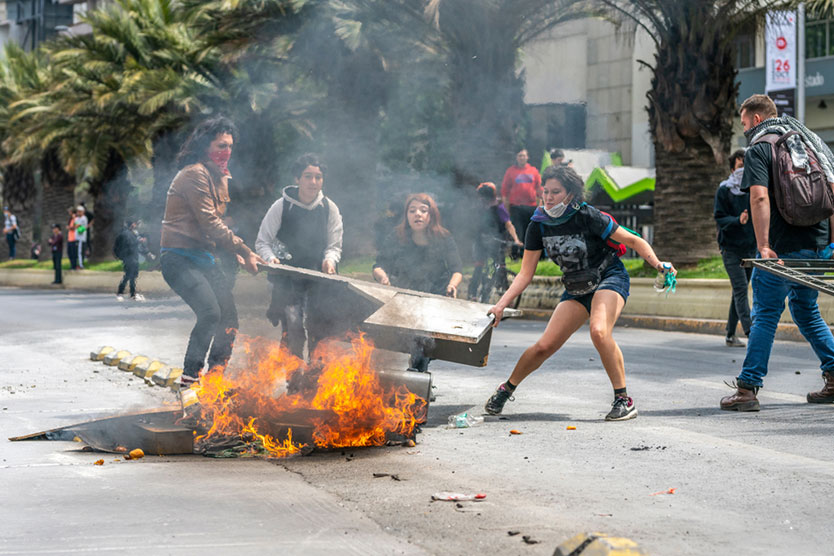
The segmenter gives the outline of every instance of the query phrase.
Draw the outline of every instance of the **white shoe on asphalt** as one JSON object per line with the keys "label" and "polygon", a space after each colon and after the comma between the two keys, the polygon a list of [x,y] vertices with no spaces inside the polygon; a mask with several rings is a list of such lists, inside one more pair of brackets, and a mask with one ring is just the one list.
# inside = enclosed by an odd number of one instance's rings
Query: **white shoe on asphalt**
{"label": "white shoe on asphalt", "polygon": [[132,300],[139,302],[141,302],[145,301],[145,297],[144,296],[140,294],[136,294],[136,295],[132,297]]}
{"label": "white shoe on asphalt", "polygon": [[125,300],[124,296],[120,294],[117,294],[116,296],[116,300],[119,302],[124,302]]}

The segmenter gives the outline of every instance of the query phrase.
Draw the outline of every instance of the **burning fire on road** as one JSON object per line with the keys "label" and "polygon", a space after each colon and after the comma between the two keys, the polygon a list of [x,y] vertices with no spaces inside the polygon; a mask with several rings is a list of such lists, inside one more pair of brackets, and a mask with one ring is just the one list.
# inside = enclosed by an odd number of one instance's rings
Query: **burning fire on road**
{"label": "burning fire on road", "polygon": [[383,445],[391,438],[412,438],[418,424],[424,421],[428,405],[425,399],[411,391],[400,381],[385,380],[385,372],[374,369],[373,361],[374,345],[365,335],[352,335],[344,342],[329,340],[321,343],[313,353],[309,364],[296,357],[276,341],[239,335],[235,349],[243,354],[224,370],[214,369],[203,376],[198,386],[192,387],[199,403],[191,406],[186,422],[197,430],[194,446],[195,452],[210,453],[233,447],[239,454],[257,453],[275,457],[285,457],[307,452],[314,448],[333,448]]}

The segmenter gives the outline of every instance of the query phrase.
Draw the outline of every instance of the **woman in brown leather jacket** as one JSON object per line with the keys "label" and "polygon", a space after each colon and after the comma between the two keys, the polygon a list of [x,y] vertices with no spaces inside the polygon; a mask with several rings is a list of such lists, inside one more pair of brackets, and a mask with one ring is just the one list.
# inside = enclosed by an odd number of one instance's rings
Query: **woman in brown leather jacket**
{"label": "woman in brown leather jacket", "polygon": [[233,123],[225,118],[216,118],[201,123],[186,140],[178,157],[179,170],[168,191],[160,244],[162,274],[166,282],[194,311],[198,321],[191,332],[184,360],[182,382],[185,387],[198,380],[208,354],[208,368],[225,365],[230,357],[238,322],[232,290],[232,284],[219,264],[218,250],[236,254],[238,262],[252,274],[257,273],[257,265],[265,262],[244,244],[222,220],[229,200],[228,189],[229,172],[227,166],[237,132]]}

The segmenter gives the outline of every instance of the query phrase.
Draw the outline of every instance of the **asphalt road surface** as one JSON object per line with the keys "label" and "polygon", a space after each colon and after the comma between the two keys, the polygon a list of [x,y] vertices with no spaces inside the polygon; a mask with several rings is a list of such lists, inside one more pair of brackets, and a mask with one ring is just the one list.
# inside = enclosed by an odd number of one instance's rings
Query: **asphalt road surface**
{"label": "asphalt road surface", "polygon": [[[544,329],[543,321],[505,321],[494,334],[488,367],[474,368],[436,361],[431,364],[437,396],[415,448],[386,447],[324,452],[274,463],[260,460],[217,460],[194,456],[149,457],[129,463],[104,454],[105,466],[92,465],[102,454],[82,452],[74,442],[7,442],[6,438],[122,411],[156,407],[176,400],[169,391],[148,387],[132,375],[87,360],[90,351],[105,343],[179,364],[192,322],[190,312],[176,297],[120,304],[110,295],[0,289],[0,554],[208,553],[341,554],[552,554],[557,545],[579,532],[595,530],[632,539],[652,555],[753,554],[831,555],[834,537],[830,514],[834,479],[834,407],[805,404],[805,393],[823,384],[811,349],[803,343],[776,342],[759,413],[720,412],[717,400],[730,391],[722,382],[736,376],[745,350],[725,348],[722,337],[621,328],[614,332],[625,356],[629,390],[641,415],[629,422],[604,423],[613,394],[584,327],[564,348],[520,386],[501,418],[491,417],[469,430],[446,429],[447,416],[469,410],[480,415],[483,404],[523,351]],[[242,307],[242,333],[274,334],[258,306]],[[483,502],[431,502],[431,494],[442,491],[487,494]],[[400,480],[373,477],[374,473],[396,474]],[[405,366],[405,355],[390,364]]]}

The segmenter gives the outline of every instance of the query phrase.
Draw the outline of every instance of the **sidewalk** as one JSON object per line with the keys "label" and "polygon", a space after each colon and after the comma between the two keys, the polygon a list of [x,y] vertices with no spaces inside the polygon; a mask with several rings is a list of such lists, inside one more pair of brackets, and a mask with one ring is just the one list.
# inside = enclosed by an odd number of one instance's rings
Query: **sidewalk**
{"label": "sidewalk", "polygon": [[[632,278],[631,283],[631,294],[618,324],[638,328],[723,335],[731,296],[731,289],[728,280],[704,279],[682,279],[678,281],[676,293],[666,296],[653,291],[653,280],[648,278]],[[64,284],[57,286],[50,285],[53,275],[52,270],[12,269],[0,269],[0,287],[60,289],[114,293],[122,273],[80,270],[64,272]],[[522,296],[521,308],[526,318],[547,320],[562,294],[559,278],[537,276]],[[256,303],[269,295],[269,285],[265,278],[241,273],[237,278],[235,295],[239,302]],[[159,272],[142,271],[137,282],[139,290],[143,295],[162,296],[170,295],[170,289]],[[777,339],[786,340],[805,341],[791,319],[789,311],[785,311],[777,331]],[[821,294],[819,300],[821,314],[828,324],[834,320],[834,297]],[[366,275],[358,278],[369,279]]]}

